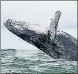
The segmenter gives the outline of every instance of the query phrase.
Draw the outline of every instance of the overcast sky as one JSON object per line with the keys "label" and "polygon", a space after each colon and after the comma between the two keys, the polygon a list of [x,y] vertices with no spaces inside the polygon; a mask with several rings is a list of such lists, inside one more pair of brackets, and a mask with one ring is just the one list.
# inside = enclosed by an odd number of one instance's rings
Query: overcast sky
{"label": "overcast sky", "polygon": [[58,25],[60,30],[62,30],[68,33],[76,38],[77,38],[77,2],[75,1],[1,1],[1,48],[9,48],[24,49],[22,48],[27,49],[37,49],[37,48],[23,40],[13,34],[7,30],[3,24],[6,20],[10,18],[14,20],[19,20],[27,22],[36,23],[42,25],[49,25],[50,21],[50,20],[54,15],[57,10],[61,11],[62,14],[59,21]]}

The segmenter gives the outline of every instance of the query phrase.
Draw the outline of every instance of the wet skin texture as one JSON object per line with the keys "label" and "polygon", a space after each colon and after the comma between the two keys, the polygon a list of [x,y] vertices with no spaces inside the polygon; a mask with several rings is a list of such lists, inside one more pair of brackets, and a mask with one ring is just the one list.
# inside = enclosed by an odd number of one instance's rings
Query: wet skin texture
{"label": "wet skin texture", "polygon": [[[62,33],[58,34],[56,34],[56,37],[53,42],[51,41],[48,35],[49,34],[39,33],[38,33],[32,30],[26,28],[23,30],[19,30],[15,28],[11,25],[7,26],[6,26],[9,30],[10,31],[14,34],[26,41],[31,44],[35,46],[50,56],[55,59],[59,59],[72,60],[78,60],[77,57],[77,40],[73,37],[70,35],[62,31]],[[64,35],[62,34],[64,33]]]}

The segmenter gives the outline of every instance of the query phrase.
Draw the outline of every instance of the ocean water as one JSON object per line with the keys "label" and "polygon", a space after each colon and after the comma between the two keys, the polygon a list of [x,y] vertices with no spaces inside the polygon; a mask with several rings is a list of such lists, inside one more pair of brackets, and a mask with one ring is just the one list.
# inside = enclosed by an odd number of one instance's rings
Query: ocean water
{"label": "ocean water", "polygon": [[20,50],[12,49],[2,49],[1,52],[1,73],[13,73],[11,74],[16,73],[20,73],[25,74],[23,73],[32,74],[30,73],[37,74],[41,74],[45,73],[48,74],[59,73],[63,73],[61,74],[66,73],[73,73],[71,74],[77,73],[77,68],[78,70],[77,65],[77,61],[66,61],[62,59],[53,59],[49,56],[47,55],[43,52],[39,50],[32,50],[24,49],[22,50],[18,49]]}

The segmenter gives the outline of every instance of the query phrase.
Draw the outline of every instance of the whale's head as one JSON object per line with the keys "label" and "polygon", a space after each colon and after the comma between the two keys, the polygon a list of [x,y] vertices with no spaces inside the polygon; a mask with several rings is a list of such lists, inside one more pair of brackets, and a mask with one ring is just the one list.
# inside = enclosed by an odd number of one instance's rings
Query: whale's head
{"label": "whale's head", "polygon": [[[31,24],[28,22],[18,21],[10,19],[8,19],[4,24],[8,30],[19,37],[28,42],[34,44],[32,43],[36,42],[41,39],[46,40],[45,38],[47,38],[46,36],[46,32],[48,31],[45,31],[45,27],[42,26],[41,28],[40,25],[36,24]],[[43,38],[42,39],[42,37],[43,37]]]}

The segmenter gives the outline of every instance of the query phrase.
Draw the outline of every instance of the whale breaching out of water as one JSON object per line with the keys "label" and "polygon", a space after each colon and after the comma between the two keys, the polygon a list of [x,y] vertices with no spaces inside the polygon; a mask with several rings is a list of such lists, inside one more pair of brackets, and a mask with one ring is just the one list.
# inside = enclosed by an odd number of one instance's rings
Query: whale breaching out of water
{"label": "whale breaching out of water", "polygon": [[31,44],[35,46],[50,56],[55,59],[59,59],[72,60],[77,60],[77,39],[76,39],[70,35],[62,31],[58,30],[57,31],[58,26],[59,18],[60,20],[61,12],[59,11],[58,10],[55,14],[54,18],[52,19],[51,20],[50,26],[47,28],[46,28],[43,26],[37,25],[39,24],[32,24],[28,22],[18,21],[14,20],[14,22],[12,19],[8,19],[4,24],[7,28],[7,29],[13,33],[14,34],[26,41]]}

